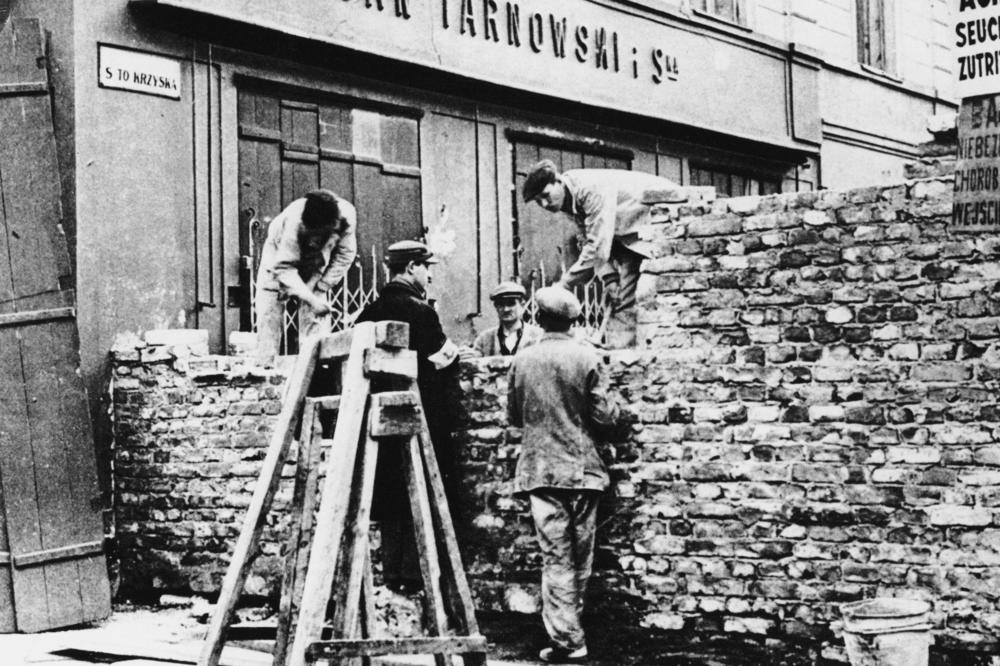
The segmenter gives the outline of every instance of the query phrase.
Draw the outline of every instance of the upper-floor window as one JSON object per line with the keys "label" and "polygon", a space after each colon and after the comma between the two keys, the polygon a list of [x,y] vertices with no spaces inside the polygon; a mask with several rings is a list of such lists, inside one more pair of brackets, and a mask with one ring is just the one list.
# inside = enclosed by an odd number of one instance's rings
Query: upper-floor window
{"label": "upper-floor window", "polygon": [[691,5],[694,10],[702,12],[739,25],[747,25],[747,17],[746,0],[691,0]]}
{"label": "upper-floor window", "polygon": [[893,41],[891,14],[891,0],[856,0],[857,18],[858,53],[859,62],[863,65],[885,72],[891,73],[894,68],[894,60],[892,51]]}

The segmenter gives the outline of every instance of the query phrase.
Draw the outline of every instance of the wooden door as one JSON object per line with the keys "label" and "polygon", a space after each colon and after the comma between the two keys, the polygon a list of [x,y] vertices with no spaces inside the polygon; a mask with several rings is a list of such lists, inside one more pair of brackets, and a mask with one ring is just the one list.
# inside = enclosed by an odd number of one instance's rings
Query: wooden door
{"label": "wooden door", "polygon": [[559,171],[582,168],[602,168],[631,169],[631,159],[625,151],[601,150],[582,146],[578,144],[541,143],[529,137],[513,137],[515,220],[514,239],[517,258],[516,264],[518,277],[527,288],[545,286],[558,280],[564,269],[572,265],[579,255],[581,244],[581,233],[571,216],[564,214],[553,215],[535,204],[526,205],[520,194],[530,166],[543,159],[552,160]]}
{"label": "wooden door", "polygon": [[[395,108],[362,106],[358,101],[276,92],[248,82],[238,92],[239,134],[240,207],[244,221],[240,241],[248,278],[255,277],[268,222],[289,203],[317,186],[329,189],[356,205],[358,220],[358,260],[342,286],[334,290],[334,328],[344,315],[361,308],[384,281],[382,259],[389,244],[404,239],[420,239],[423,235],[418,117],[411,112]],[[243,330],[251,330],[251,290],[247,288],[242,321]],[[294,349],[294,325],[286,333],[286,352]]]}
{"label": "wooden door", "polygon": [[110,591],[103,549],[103,526],[94,447],[85,390],[79,373],[79,349],[65,240],[60,230],[60,189],[42,34],[37,20],[14,20],[0,31],[0,205],[0,485],[0,631],[33,632],[105,618],[110,612]]}

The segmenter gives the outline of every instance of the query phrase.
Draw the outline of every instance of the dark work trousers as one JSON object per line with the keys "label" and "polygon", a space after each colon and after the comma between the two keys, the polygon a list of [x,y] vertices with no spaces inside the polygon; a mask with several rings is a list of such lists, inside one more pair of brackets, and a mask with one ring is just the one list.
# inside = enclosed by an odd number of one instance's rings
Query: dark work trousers
{"label": "dark work trousers", "polygon": [[552,644],[573,651],[586,645],[582,621],[586,588],[592,570],[597,512],[600,495],[598,491],[548,488],[538,488],[529,493],[532,514],[542,556],[542,619]]}

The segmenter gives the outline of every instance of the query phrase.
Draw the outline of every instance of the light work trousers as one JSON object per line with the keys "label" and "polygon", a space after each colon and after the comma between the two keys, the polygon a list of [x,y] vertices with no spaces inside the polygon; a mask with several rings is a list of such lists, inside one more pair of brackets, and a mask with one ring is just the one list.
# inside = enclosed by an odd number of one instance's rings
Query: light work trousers
{"label": "light work trousers", "polygon": [[641,266],[644,257],[616,241],[611,250],[610,265],[618,272],[619,302],[607,315],[609,319],[606,329],[606,342],[610,348],[627,348],[635,346],[637,320],[636,295]]}
{"label": "light work trousers", "polygon": [[[284,329],[285,304],[288,298],[282,298],[278,291],[267,289],[258,289],[255,298],[255,304],[257,316],[257,344],[256,359],[258,364],[265,367],[272,367],[279,352]],[[299,302],[299,341],[312,337],[329,334],[331,329],[331,318],[327,316],[318,317],[307,303]]]}
{"label": "light work trousers", "polygon": [[529,493],[532,514],[542,556],[542,582],[543,622],[552,644],[573,651],[586,645],[582,621],[586,588],[592,570],[597,511],[600,493],[595,491],[540,488]]}

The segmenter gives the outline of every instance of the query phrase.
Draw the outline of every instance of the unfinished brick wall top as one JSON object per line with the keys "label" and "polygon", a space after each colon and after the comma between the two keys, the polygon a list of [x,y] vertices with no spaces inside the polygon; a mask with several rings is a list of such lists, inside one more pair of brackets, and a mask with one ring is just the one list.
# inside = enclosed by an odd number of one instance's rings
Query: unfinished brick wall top
{"label": "unfinished brick wall top", "polygon": [[[614,492],[605,503],[598,546],[595,604],[628,608],[621,621],[655,630],[722,632],[827,641],[840,602],[876,595],[902,595],[932,600],[939,640],[990,643],[1000,623],[1000,401],[996,398],[1000,371],[1000,237],[950,234],[951,180],[932,179],[859,190],[720,200],[708,208],[682,210],[679,221],[650,230],[662,254],[646,264],[640,287],[640,350],[609,353],[611,381],[635,419],[631,438],[614,449]],[[152,514],[179,485],[187,490],[169,509],[204,518],[203,530],[216,530],[238,507],[197,506],[197,478],[210,485],[226,482],[249,498],[253,446],[229,457],[241,475],[227,473],[225,461],[177,458],[229,445],[247,429],[259,448],[264,415],[231,413],[195,425],[170,410],[194,409],[197,390],[172,407],[165,383],[182,375],[142,364],[126,366],[139,382],[117,388],[118,456],[130,465],[118,495],[124,573],[142,572],[142,554],[155,546],[163,586],[213,583],[197,577],[220,561],[233,531],[203,537],[165,528],[177,514]],[[538,558],[525,506],[509,494],[518,445],[503,421],[506,361],[488,359],[463,364],[461,445],[466,483],[459,534],[479,602],[483,607],[527,611],[537,609]],[[255,403],[222,382],[212,395],[219,405]],[[191,439],[177,445],[175,420],[189,423]],[[140,411],[151,400],[158,405],[153,413]],[[198,472],[202,464],[222,477]]]}

